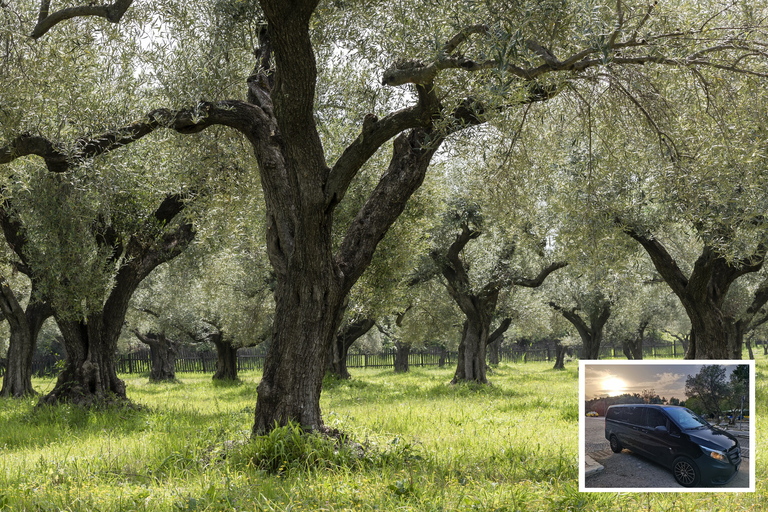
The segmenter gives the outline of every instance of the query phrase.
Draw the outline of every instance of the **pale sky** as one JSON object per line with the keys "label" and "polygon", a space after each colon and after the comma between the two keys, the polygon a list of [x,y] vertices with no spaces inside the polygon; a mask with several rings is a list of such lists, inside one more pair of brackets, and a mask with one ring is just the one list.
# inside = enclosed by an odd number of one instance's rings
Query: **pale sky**
{"label": "pale sky", "polygon": [[[697,374],[704,365],[700,363],[690,364],[684,362],[671,364],[585,364],[584,385],[585,399],[606,396],[615,396],[627,393],[632,394],[652,389],[661,397],[668,399],[673,397],[683,400],[687,399],[685,392],[685,381],[688,376]],[[726,367],[726,379],[729,379],[731,374],[737,365],[720,365]]]}

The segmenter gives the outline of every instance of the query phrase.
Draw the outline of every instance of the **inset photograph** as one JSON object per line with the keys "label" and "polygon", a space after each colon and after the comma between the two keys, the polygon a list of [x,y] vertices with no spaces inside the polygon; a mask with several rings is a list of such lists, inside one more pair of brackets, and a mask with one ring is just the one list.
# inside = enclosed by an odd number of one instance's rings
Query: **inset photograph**
{"label": "inset photograph", "polygon": [[750,414],[754,403],[754,361],[695,360],[687,361],[581,361],[580,368],[580,491],[738,492],[755,492],[755,464],[751,452],[755,420]]}

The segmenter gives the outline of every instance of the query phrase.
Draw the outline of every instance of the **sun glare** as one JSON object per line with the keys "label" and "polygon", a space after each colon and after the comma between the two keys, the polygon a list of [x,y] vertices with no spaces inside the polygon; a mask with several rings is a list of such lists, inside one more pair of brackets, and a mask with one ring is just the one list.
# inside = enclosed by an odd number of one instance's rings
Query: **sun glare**
{"label": "sun glare", "polygon": [[611,376],[607,377],[603,380],[602,387],[603,391],[609,395],[607,396],[617,396],[622,394],[626,392],[627,386],[624,380],[617,377]]}

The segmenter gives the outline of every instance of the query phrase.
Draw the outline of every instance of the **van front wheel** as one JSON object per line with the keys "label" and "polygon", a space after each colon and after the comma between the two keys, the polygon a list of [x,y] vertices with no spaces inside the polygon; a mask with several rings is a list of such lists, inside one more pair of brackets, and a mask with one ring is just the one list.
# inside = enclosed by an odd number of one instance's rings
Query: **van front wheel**
{"label": "van front wheel", "polygon": [[622,451],[623,447],[618,439],[616,435],[611,435],[610,440],[610,445],[611,449],[614,453],[618,453]]}
{"label": "van front wheel", "polygon": [[698,485],[700,480],[700,472],[694,461],[686,457],[681,456],[674,460],[673,465],[673,473],[676,480],[679,484],[685,487],[694,487]]}

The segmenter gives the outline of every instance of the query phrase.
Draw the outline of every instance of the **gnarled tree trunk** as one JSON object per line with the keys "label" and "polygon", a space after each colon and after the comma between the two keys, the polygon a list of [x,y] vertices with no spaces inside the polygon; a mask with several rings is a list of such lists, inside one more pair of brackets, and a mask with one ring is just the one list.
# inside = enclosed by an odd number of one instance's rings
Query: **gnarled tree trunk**
{"label": "gnarled tree trunk", "polygon": [[566,309],[551,301],[549,305],[562,314],[568,321],[572,323],[577,330],[581,338],[584,348],[583,359],[599,359],[599,354],[605,326],[611,314],[611,302],[600,295],[588,312],[586,320],[577,312],[578,308]]}
{"label": "gnarled tree trunk", "polygon": [[54,316],[64,339],[67,354],[64,368],[54,387],[40,402],[48,404],[67,402],[88,406],[105,403],[126,402],[125,384],[116,376],[115,355],[118,341],[132,295],[143,279],[157,266],[174,258],[183,252],[195,236],[192,225],[184,223],[161,234],[157,232],[157,226],[166,226],[184,208],[184,198],[174,195],[167,197],[152,215],[158,224],[150,223],[146,232],[133,234],[123,245],[117,234],[106,227],[100,241],[108,247],[112,247],[116,258],[124,258],[115,278],[113,286],[100,310],[92,311],[86,320],[76,320],[55,311]]}
{"label": "gnarled tree trunk", "polygon": [[487,350],[489,363],[497,366],[500,362],[500,355],[499,353],[504,334],[508,329],[511,324],[511,318],[505,318],[493,332],[489,336],[487,340]]}
{"label": "gnarled tree trunk", "polygon": [[564,345],[559,341],[557,341],[555,346],[556,358],[555,365],[554,363],[553,369],[564,369],[564,359],[566,350]]}
{"label": "gnarled tree trunk", "polygon": [[491,365],[498,365],[500,362],[500,346],[502,341],[502,337],[496,340],[487,344],[487,351],[488,363]]}
{"label": "gnarled tree trunk", "polygon": [[32,362],[39,332],[46,319],[52,315],[52,311],[48,303],[36,301],[34,286],[31,295],[30,301],[25,311],[19,304],[14,293],[6,281],[0,276],[0,309],[9,323],[10,335],[6,364],[6,368],[0,392],[0,397],[20,397],[35,394],[31,381],[32,373]]}
{"label": "gnarled tree trunk", "polygon": [[[723,304],[729,288],[734,281],[745,274],[760,271],[766,258],[766,246],[760,243],[752,255],[736,261],[729,260],[720,255],[711,247],[705,246],[693,267],[689,277],[685,275],[663,245],[655,237],[629,226],[625,226],[624,231],[643,246],[661,276],[680,300],[691,322],[692,330],[690,343],[685,355],[686,359],[740,359],[742,342],[743,330],[736,326],[740,321],[723,313]],[[757,290],[752,307],[757,303],[765,304],[768,299],[768,285],[763,285]],[[756,314],[758,307],[750,315]]]}
{"label": "gnarled tree trunk", "polygon": [[39,400],[41,404],[50,404],[65,402],[86,406],[108,404],[127,400],[124,382],[116,376],[115,356],[116,345],[122,323],[122,317],[117,325],[112,321],[104,319],[104,314],[92,314],[87,322],[55,318],[63,337],[66,350],[65,365],[53,389]]}
{"label": "gnarled tree trunk", "polygon": [[487,383],[486,358],[486,351],[490,320],[484,321],[475,314],[473,319],[468,316],[464,324],[462,337],[458,349],[458,356],[457,367],[451,383],[466,382],[471,381],[483,384]]}
{"label": "gnarled tree trunk", "polygon": [[351,379],[347,366],[347,355],[349,349],[355,341],[364,335],[375,325],[375,321],[370,318],[362,318],[346,323],[340,330],[331,346],[331,350],[327,362],[327,371],[342,379]]}
{"label": "gnarled tree trunk", "polygon": [[644,332],[648,325],[649,321],[641,321],[636,332],[632,338],[623,342],[622,347],[623,352],[629,360],[643,360],[643,348]]}
{"label": "gnarled tree trunk", "polygon": [[[517,276],[494,280],[487,283],[475,292],[470,281],[466,266],[460,256],[466,245],[472,240],[481,236],[482,232],[471,227],[468,222],[463,222],[459,233],[444,255],[436,250],[431,253],[432,258],[438,266],[445,280],[446,288],[465,316],[462,338],[459,345],[459,354],[456,371],[451,382],[472,381],[483,384],[487,383],[486,360],[486,351],[491,333],[490,326],[495,313],[500,291],[503,287],[522,286],[534,288],[540,286],[550,273],[565,266],[564,262],[554,263],[543,269],[536,278],[530,279]],[[512,319],[504,319],[491,341],[502,335],[510,325]],[[515,249],[512,245],[507,256],[511,257]]]}
{"label": "gnarled tree trunk", "polygon": [[395,344],[394,369],[395,373],[405,373],[409,372],[409,357],[412,347],[411,343],[402,342],[398,340]]}
{"label": "gnarled tree trunk", "polygon": [[143,335],[137,330],[133,330],[134,333],[140,341],[150,347],[151,367],[149,380],[155,382],[175,380],[175,357],[178,351],[178,343],[166,337],[164,333],[148,333]]}
{"label": "gnarled tree trunk", "polygon": [[223,331],[219,331],[208,337],[214,344],[217,354],[217,362],[216,371],[213,376],[213,380],[230,381],[238,380],[238,362],[237,353],[238,349],[232,345],[231,341],[225,338]]}

